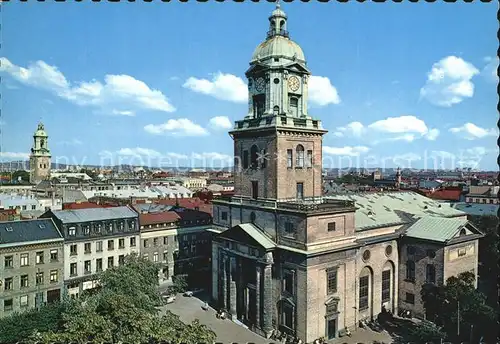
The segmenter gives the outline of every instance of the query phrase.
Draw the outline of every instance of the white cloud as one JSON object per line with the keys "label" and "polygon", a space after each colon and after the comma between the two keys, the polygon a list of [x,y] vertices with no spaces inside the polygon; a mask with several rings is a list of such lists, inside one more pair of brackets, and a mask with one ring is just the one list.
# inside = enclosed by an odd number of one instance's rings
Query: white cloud
{"label": "white cloud", "polygon": [[0,72],[5,72],[20,83],[48,91],[58,96],[81,106],[93,106],[112,113],[130,116],[133,115],[133,110],[151,110],[167,112],[172,112],[176,110],[161,91],[150,88],[147,84],[128,75],[106,75],[103,82],[95,80],[79,82],[71,84],[56,66],[49,65],[43,61],[39,61],[29,64],[27,68],[14,65],[8,59],[1,57],[0,62]]}
{"label": "white cloud", "polygon": [[413,153],[405,153],[407,154],[396,155],[391,158],[395,161],[404,161],[408,162],[417,161],[422,159],[420,155]]}
{"label": "white cloud", "polygon": [[124,156],[145,157],[158,158],[163,156],[161,153],[155,150],[146,148],[137,147],[135,148],[123,148],[118,151],[117,152],[118,155]]}
{"label": "white cloud", "polygon": [[209,122],[212,128],[217,129],[228,129],[232,128],[232,124],[228,117],[224,116],[218,116],[211,118]]}
{"label": "white cloud", "polygon": [[186,118],[182,118],[178,119],[171,119],[164,123],[156,125],[152,124],[147,125],[143,128],[149,133],[158,135],[165,134],[175,136],[203,136],[208,134],[207,130],[199,125],[194,123],[190,120]]}
{"label": "white cloud", "polygon": [[341,100],[338,93],[336,88],[332,85],[328,77],[315,76],[311,76],[309,82],[308,92],[311,103],[321,106],[324,106],[330,104],[340,104]]}
{"label": "white cloud", "polygon": [[358,156],[361,154],[367,153],[370,149],[368,147],[362,146],[353,146],[335,147],[323,146],[323,151],[325,154],[334,155],[354,156]]}
{"label": "white cloud", "polygon": [[183,85],[184,88],[187,88],[195,92],[212,96],[218,99],[241,103],[247,102],[248,96],[248,89],[246,83],[240,78],[234,75],[219,72],[214,75],[211,81],[206,79],[200,79],[193,77],[188,78]]}
{"label": "white cloud", "polygon": [[[235,75],[218,72],[214,74],[211,80],[193,77],[189,77],[182,86],[195,92],[211,96],[218,99],[240,103],[246,103],[248,100],[248,87],[243,79]],[[336,89],[327,77],[315,76],[311,76],[308,84],[309,100],[312,104],[323,106],[330,104],[337,104],[341,101]]]}
{"label": "white cloud", "polygon": [[498,57],[485,57],[484,60],[487,63],[481,72],[482,76],[486,79],[493,82],[498,83],[498,71],[499,62]]}
{"label": "white cloud", "polygon": [[453,56],[449,56],[442,59],[433,65],[431,70],[428,74],[426,84],[420,89],[420,96],[426,99],[433,104],[439,106],[448,107],[461,102],[466,98],[472,97],[474,93],[474,85],[470,80],[480,72],[475,66],[459,57]]}
{"label": "white cloud", "polygon": [[439,159],[455,159],[456,155],[452,153],[447,151],[431,151],[430,157],[432,158]]}
{"label": "white cloud", "polygon": [[129,116],[135,116],[135,112],[128,110],[122,110],[122,111],[114,109],[110,112],[114,115]]}
{"label": "white cloud", "polygon": [[[344,127],[339,127],[334,135],[338,137],[343,137],[348,136],[360,138],[364,138],[376,144],[385,141],[404,141],[411,142],[419,138],[424,138],[428,140],[435,140],[440,133],[438,129],[431,129],[426,125],[424,121],[414,116],[401,116],[399,117],[389,117],[385,119],[374,122],[366,126],[359,122],[352,122]],[[382,135],[383,133],[383,138],[378,138]]]}
{"label": "white cloud", "polygon": [[232,164],[234,159],[232,156],[215,152],[208,152],[204,153],[193,153],[192,155],[194,159],[211,160],[230,161]]}
{"label": "white cloud", "polygon": [[0,158],[17,159],[27,159],[29,158],[29,154],[28,153],[18,152],[0,152]]}
{"label": "white cloud", "polygon": [[472,123],[469,122],[459,127],[450,128],[449,131],[465,139],[470,140],[474,140],[479,139],[490,136],[498,136],[498,132],[494,128],[488,129],[483,128],[479,127]]}

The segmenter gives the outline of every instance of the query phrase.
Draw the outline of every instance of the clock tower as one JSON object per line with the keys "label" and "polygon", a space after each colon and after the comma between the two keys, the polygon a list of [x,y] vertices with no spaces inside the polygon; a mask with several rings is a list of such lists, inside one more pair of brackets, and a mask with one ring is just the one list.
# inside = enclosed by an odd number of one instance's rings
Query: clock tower
{"label": "clock tower", "polygon": [[230,133],[234,140],[235,166],[235,195],[277,200],[313,198],[322,196],[322,137],[327,131],[322,128],[320,121],[308,115],[308,81],[311,74],[307,67],[305,56],[299,45],[290,39],[288,29],[287,16],[278,4],[269,18],[269,24],[265,41],[256,48],[250,61],[250,67],[247,71],[249,102],[248,112],[243,120],[236,121],[234,129]]}
{"label": "clock tower", "polygon": [[51,155],[50,151],[48,147],[48,136],[42,123],[39,123],[36,131],[33,136],[33,145],[31,149],[30,160],[30,183],[35,184],[50,177],[51,163]]}

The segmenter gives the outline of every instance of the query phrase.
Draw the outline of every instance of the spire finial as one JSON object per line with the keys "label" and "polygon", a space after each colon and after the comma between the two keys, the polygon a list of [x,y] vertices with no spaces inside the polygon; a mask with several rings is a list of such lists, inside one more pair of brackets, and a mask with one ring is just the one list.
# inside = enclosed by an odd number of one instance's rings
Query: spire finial
{"label": "spire finial", "polygon": [[276,0],[276,9],[280,9],[280,0]]}

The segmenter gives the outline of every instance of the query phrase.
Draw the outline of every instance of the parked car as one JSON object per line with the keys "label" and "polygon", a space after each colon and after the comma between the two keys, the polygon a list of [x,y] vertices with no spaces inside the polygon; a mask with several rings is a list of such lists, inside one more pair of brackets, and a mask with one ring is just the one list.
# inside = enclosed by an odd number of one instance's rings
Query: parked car
{"label": "parked car", "polygon": [[170,304],[174,302],[176,298],[175,296],[171,295],[169,296],[164,296],[164,299],[166,304]]}
{"label": "parked car", "polygon": [[185,297],[192,297],[193,295],[193,291],[186,291],[184,294]]}

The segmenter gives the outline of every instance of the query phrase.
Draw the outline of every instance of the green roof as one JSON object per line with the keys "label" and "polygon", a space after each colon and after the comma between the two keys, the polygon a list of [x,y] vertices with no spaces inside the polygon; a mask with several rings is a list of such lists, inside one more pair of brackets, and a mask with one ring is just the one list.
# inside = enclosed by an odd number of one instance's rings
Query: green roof
{"label": "green roof", "polygon": [[455,209],[448,204],[441,203],[411,191],[402,191],[400,192],[372,192],[334,195],[325,197],[327,198],[356,201],[356,208],[355,218],[356,230],[362,230],[414,222],[414,217],[422,217],[426,216],[445,217],[466,216],[465,212]]}
{"label": "green roof", "polygon": [[275,247],[276,246],[274,242],[269,238],[258,228],[254,225],[250,223],[245,223],[243,224],[236,225],[249,235],[255,240],[263,247],[266,249],[270,249]]}
{"label": "green roof", "polygon": [[420,219],[407,230],[406,236],[414,238],[442,242],[446,242],[455,236],[459,230],[469,223],[467,219],[459,218],[441,218],[432,216],[428,216]]}

